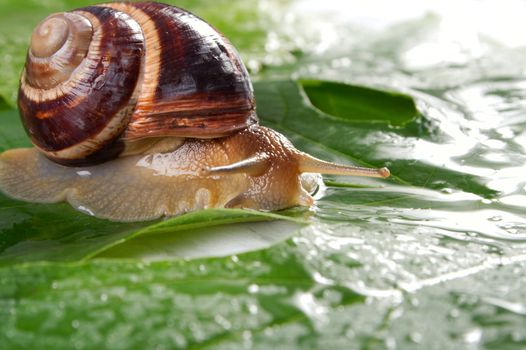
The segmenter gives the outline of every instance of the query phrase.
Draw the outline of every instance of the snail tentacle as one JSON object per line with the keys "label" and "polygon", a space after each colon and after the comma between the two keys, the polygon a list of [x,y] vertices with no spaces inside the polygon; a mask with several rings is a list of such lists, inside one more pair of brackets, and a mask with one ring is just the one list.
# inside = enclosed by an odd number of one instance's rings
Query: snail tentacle
{"label": "snail tentacle", "polygon": [[315,173],[348,176],[357,176],[368,177],[387,178],[390,176],[390,172],[386,167],[377,169],[362,167],[344,165],[325,161],[316,158],[310,155],[302,153],[298,156],[299,164],[299,168],[301,172]]}

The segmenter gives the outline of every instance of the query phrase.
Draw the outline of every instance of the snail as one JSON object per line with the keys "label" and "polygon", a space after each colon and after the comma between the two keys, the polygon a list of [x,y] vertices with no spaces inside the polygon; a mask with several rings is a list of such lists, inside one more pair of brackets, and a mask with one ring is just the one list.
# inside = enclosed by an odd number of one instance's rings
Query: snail
{"label": "snail", "polygon": [[34,147],[9,150],[0,155],[0,190],[14,199],[45,203],[67,201],[75,208],[91,215],[117,221],[139,221],[180,214],[205,208],[228,207],[276,210],[298,205],[309,206],[313,204],[312,191],[315,186],[309,173],[389,177],[387,168],[373,169],[341,165],[320,160],[298,150],[282,134],[258,124],[252,85],[246,69],[234,47],[223,35],[197,16],[174,6],[152,2],[118,2],[92,6],[49,16],[35,28],[20,82],[18,105],[23,125]]}

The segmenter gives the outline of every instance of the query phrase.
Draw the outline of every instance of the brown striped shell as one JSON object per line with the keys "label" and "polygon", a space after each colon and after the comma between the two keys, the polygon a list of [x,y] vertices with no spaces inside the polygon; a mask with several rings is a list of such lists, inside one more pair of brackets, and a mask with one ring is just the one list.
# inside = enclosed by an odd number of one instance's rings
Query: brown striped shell
{"label": "brown striped shell", "polygon": [[126,145],[138,140],[171,136],[178,137],[212,138],[224,136],[257,123],[254,98],[249,76],[239,56],[229,41],[207,23],[188,12],[173,6],[150,2],[112,3],[88,7],[49,16],[34,31],[21,80],[18,102],[23,123],[34,145],[45,155],[55,161],[67,165],[92,164],[118,156]]}

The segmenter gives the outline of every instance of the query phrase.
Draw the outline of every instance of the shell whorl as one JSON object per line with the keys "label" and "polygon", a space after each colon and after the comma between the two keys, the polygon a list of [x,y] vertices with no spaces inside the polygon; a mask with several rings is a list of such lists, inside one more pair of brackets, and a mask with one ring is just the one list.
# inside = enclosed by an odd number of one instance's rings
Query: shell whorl
{"label": "shell whorl", "polygon": [[[18,103],[23,123],[34,145],[48,157],[60,163],[70,164],[101,161],[114,157],[118,150],[115,141],[126,128],[136,100],[138,81],[141,75],[144,50],[144,38],[141,28],[131,17],[110,8],[100,7],[88,7],[68,13],[67,17],[83,18],[82,22],[89,22],[93,32],[86,51],[74,44],[68,47],[68,42],[80,33],[71,28],[64,45],[48,57],[43,58],[35,57],[33,47],[29,50],[27,62],[21,80]],[[51,79],[52,82],[35,84],[33,80],[42,60],[55,63],[64,68],[61,72],[64,76],[60,79]],[[51,16],[42,23],[46,26],[51,21],[57,23],[53,18],[67,18]],[[63,30],[59,28],[56,42],[60,41]],[[37,54],[46,51],[37,49]],[[69,70],[69,75],[63,74]]]}
{"label": "shell whorl", "polygon": [[82,61],[86,55],[91,42],[93,32],[93,28],[90,21],[79,14],[71,13],[60,13],[49,16],[36,27],[32,35],[30,48],[28,54],[28,58],[32,63],[27,65],[26,75],[28,83],[37,88],[48,89],[53,87],[69,79],[72,73]]}
{"label": "shell whorl", "polygon": [[211,138],[223,136],[257,123],[252,85],[242,61],[229,41],[204,21],[186,11],[173,6],[151,2],[117,2],[88,7],[49,16],[34,31],[25,68],[21,78],[18,103],[23,123],[34,145],[48,157],[65,165],[90,164],[113,158],[121,152],[125,143],[145,138],[166,136]]}
{"label": "shell whorl", "polygon": [[[31,38],[30,52],[37,57],[50,57],[64,45],[69,35],[70,31],[69,24],[66,16],[61,14],[49,17],[37,26],[34,31]],[[88,27],[91,35],[91,25],[89,22]]]}

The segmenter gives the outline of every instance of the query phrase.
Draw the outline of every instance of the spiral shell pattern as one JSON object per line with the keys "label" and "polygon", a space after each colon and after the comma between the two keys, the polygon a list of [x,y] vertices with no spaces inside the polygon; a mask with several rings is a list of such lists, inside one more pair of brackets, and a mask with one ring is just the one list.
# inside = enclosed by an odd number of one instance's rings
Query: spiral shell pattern
{"label": "spiral shell pattern", "polygon": [[20,86],[18,103],[23,123],[34,145],[50,159],[66,165],[87,165],[100,162],[117,156],[128,142],[151,137],[186,137],[209,138],[227,135],[257,122],[253,92],[248,74],[239,56],[229,41],[207,23],[186,11],[172,6],[151,2],[123,3],[119,2],[87,7],[70,12],[51,15],[35,28]]}

